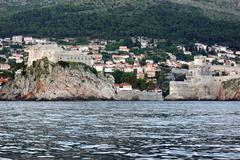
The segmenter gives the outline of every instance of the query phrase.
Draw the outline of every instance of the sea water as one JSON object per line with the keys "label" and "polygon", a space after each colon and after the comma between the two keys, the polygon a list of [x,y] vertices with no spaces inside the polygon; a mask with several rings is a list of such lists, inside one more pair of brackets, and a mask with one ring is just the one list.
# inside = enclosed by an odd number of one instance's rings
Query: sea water
{"label": "sea water", "polygon": [[148,159],[240,159],[240,102],[107,102],[96,101],[92,102],[0,102],[0,159],[47,159]]}

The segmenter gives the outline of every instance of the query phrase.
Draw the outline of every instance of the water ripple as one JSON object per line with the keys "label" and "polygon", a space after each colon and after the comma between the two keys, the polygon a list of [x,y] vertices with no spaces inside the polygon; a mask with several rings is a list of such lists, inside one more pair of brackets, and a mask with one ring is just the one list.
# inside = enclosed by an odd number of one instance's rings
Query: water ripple
{"label": "water ripple", "polygon": [[13,159],[32,160],[39,159],[43,160],[60,159],[140,159],[148,160],[157,159],[240,159],[240,102],[134,102],[0,102],[0,160],[9,160]]}

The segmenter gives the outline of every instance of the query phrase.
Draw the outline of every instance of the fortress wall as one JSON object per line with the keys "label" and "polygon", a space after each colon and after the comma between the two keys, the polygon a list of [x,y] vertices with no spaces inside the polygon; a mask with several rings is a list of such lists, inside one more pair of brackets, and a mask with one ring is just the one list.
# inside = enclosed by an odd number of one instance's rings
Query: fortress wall
{"label": "fortress wall", "polygon": [[240,72],[240,66],[233,67],[218,65],[214,65],[212,66],[211,66],[210,70],[212,71],[219,70],[217,71],[221,71],[224,72],[222,71],[231,72],[236,72],[236,70],[239,74]]}
{"label": "fortress wall", "polygon": [[186,99],[187,99],[190,97],[193,99],[197,98],[200,99],[217,99],[220,95],[222,86],[222,82],[227,81],[233,79],[240,78],[240,75],[236,75],[232,76],[220,76],[216,77],[208,76],[200,76],[196,78],[193,78],[189,80],[181,81],[171,81],[170,84],[170,96],[175,97],[182,97]]}
{"label": "fortress wall", "polygon": [[176,81],[171,81],[170,84],[170,95],[173,95],[183,97],[191,97],[191,96],[196,94],[194,85],[192,84],[194,83],[188,82],[182,81],[184,82]]}
{"label": "fortress wall", "polygon": [[227,76],[215,76],[217,77],[212,76],[211,71],[217,70],[221,71],[225,71],[230,73],[232,72],[236,72],[236,71],[240,73],[240,67],[217,66],[216,65],[212,66],[208,66],[205,62],[205,57],[198,57],[200,56],[196,57],[195,56],[194,65],[190,67],[189,74],[186,80],[182,82],[174,81],[170,82],[170,94],[167,98],[167,99],[172,100],[176,100],[180,99],[184,100],[193,99],[214,100],[219,99],[220,96],[221,98],[222,86],[222,82],[228,81],[234,79],[240,78],[240,74],[235,74]]}
{"label": "fortress wall", "polygon": [[91,66],[93,65],[93,59],[91,55],[83,54],[79,51],[66,51],[56,45],[34,45],[36,46],[32,46],[26,50],[29,54],[28,62],[28,66],[30,66],[32,65],[34,61],[47,57],[50,62],[57,63],[58,61],[75,62],[80,62],[88,65]]}
{"label": "fortress wall", "polygon": [[56,62],[61,61],[74,62],[78,62],[86,64],[90,66],[94,65],[93,64],[93,59],[91,55],[75,54],[74,55],[70,53],[68,55],[64,54],[59,54],[53,55],[52,60],[52,61],[56,63]]}

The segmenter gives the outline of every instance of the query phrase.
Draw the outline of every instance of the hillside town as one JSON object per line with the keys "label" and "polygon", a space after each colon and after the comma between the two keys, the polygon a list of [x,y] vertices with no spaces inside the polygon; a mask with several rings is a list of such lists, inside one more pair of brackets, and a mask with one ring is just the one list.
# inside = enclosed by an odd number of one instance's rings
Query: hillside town
{"label": "hillside town", "polygon": [[[14,36],[10,38],[0,38],[0,88],[9,81],[13,80],[15,76],[22,73],[25,68],[31,66],[37,60],[47,57],[50,62],[56,63],[61,61],[83,63],[95,69],[96,71],[105,75],[112,75],[115,79],[115,83],[111,84],[118,92],[127,91],[138,90],[163,94],[164,96],[176,94],[176,81],[183,81],[177,84],[179,86],[184,87],[186,82],[197,77],[208,75],[212,77],[222,77],[226,76],[228,79],[240,77],[240,51],[233,50],[226,46],[217,45],[217,44],[210,46],[206,44],[199,43],[195,43],[191,45],[169,45],[163,40],[155,39],[144,37],[134,37],[118,40],[112,40],[90,39],[83,43],[78,43],[75,38],[54,39],[44,38],[34,38],[30,36]],[[192,81],[191,83],[196,83]]]}

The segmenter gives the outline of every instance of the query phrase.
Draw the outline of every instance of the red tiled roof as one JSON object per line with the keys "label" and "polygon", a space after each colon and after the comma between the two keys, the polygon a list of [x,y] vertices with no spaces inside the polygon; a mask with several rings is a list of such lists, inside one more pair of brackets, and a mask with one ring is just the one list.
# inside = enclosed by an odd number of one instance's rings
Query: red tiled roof
{"label": "red tiled roof", "polygon": [[8,79],[6,78],[0,78],[0,83],[4,83],[8,82]]}
{"label": "red tiled roof", "polygon": [[123,83],[121,84],[113,84],[114,87],[122,87],[131,86],[131,85],[127,83]]}
{"label": "red tiled roof", "polygon": [[119,85],[123,87],[124,86],[129,86],[131,85],[127,83],[123,83]]}
{"label": "red tiled roof", "polygon": [[113,87],[119,87],[121,85],[119,84],[113,84]]}

